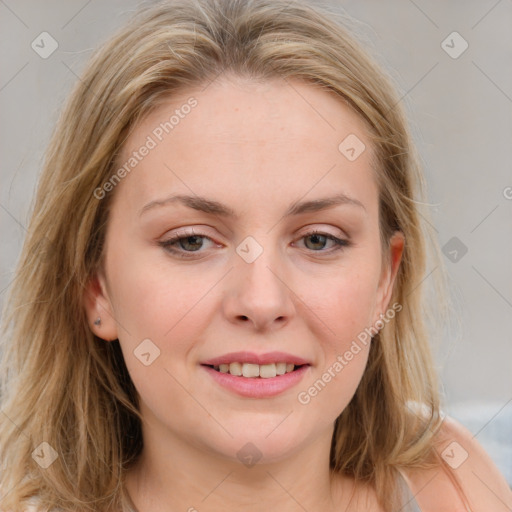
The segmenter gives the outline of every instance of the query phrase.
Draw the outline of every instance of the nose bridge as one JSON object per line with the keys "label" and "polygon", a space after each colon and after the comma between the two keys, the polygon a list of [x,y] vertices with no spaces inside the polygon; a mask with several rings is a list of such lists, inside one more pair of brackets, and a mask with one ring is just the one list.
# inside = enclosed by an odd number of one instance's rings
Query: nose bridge
{"label": "nose bridge", "polygon": [[268,300],[271,295],[280,296],[283,292],[282,288],[283,284],[281,279],[278,278],[279,274],[284,270],[280,253],[280,248],[272,241],[273,237],[269,235],[267,236],[257,235],[259,240],[252,236],[248,236],[237,246],[236,251],[241,260],[237,265],[241,279],[242,291],[256,296],[261,293],[269,295]]}
{"label": "nose bridge", "polygon": [[274,244],[272,236],[257,235],[259,240],[252,236],[248,236],[237,246],[236,251],[238,260],[231,278],[230,285],[229,301],[226,311],[232,320],[243,318],[250,320],[259,327],[271,324],[277,320],[282,321],[290,317],[293,312],[293,305],[290,288],[286,281],[286,267],[283,263],[280,247]]}

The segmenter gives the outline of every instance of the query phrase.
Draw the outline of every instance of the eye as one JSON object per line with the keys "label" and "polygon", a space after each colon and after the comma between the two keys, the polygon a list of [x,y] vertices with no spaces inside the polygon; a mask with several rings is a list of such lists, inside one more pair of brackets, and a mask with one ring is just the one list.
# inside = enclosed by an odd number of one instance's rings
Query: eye
{"label": "eye", "polygon": [[[311,244],[305,243],[306,247],[314,252],[329,253],[341,249],[350,245],[350,243],[346,240],[341,239],[331,234],[318,231],[314,230],[314,231],[304,234],[301,240],[310,240]],[[324,245],[329,241],[333,242],[334,246],[331,250],[321,250],[326,246]]]}
{"label": "eye", "polygon": [[194,253],[200,252],[200,249],[203,248],[204,243],[202,239],[206,239],[212,242],[212,239],[205,235],[197,233],[191,232],[181,232],[176,234],[165,240],[159,242],[159,245],[168,251],[182,258],[195,257]]}

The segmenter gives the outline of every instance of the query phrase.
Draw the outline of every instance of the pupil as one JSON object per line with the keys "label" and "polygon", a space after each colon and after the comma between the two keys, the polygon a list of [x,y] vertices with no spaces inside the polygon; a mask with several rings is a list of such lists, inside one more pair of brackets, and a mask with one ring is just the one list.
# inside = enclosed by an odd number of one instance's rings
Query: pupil
{"label": "pupil", "polygon": [[[325,235],[313,234],[315,235],[310,235],[308,238],[312,240],[313,240],[313,244],[318,244],[319,242],[322,246],[324,242],[325,244],[325,239],[326,239]],[[323,242],[318,240],[323,239],[324,239]]]}

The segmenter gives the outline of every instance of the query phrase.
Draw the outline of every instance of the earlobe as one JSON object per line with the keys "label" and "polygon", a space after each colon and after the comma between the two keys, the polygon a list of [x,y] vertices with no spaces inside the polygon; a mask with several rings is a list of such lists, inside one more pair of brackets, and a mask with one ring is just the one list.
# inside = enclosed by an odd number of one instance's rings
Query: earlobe
{"label": "earlobe", "polygon": [[84,290],[84,305],[89,325],[92,332],[98,337],[108,341],[112,341],[118,338],[117,329],[117,324],[115,320],[113,309],[107,290],[104,276],[98,273],[90,278]]}

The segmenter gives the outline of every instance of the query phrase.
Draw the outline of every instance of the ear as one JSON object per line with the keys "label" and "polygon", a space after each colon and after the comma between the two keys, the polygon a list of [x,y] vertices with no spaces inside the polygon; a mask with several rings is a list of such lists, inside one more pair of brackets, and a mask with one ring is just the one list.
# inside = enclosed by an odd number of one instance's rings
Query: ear
{"label": "ear", "polygon": [[117,326],[112,305],[107,291],[106,280],[102,272],[98,271],[95,275],[91,277],[86,286],[84,292],[84,303],[89,324],[91,331],[98,337],[108,341],[112,341],[118,339]]}
{"label": "ear", "polygon": [[382,269],[381,277],[378,285],[375,315],[373,322],[373,326],[380,319],[380,315],[385,313],[390,302],[394,284],[401,260],[405,242],[405,237],[401,231],[395,231],[390,239],[389,246],[389,251],[387,263]]}

